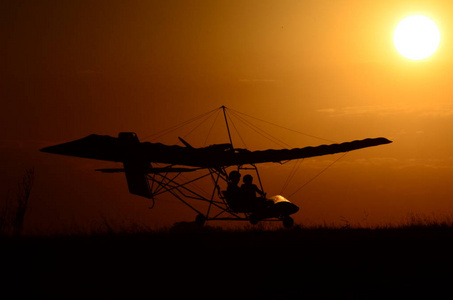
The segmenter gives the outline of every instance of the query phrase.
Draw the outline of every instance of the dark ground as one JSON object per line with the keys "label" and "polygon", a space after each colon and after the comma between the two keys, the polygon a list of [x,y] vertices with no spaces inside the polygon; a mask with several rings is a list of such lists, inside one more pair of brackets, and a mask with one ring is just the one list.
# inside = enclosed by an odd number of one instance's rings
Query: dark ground
{"label": "dark ground", "polygon": [[195,231],[143,233],[118,235],[103,234],[88,236],[0,238],[0,253],[2,260],[0,288],[16,298],[53,299],[107,299],[111,298],[144,299],[280,299],[453,299],[453,229],[438,227],[416,227],[395,229],[300,229],[273,231],[215,231],[207,230]]}

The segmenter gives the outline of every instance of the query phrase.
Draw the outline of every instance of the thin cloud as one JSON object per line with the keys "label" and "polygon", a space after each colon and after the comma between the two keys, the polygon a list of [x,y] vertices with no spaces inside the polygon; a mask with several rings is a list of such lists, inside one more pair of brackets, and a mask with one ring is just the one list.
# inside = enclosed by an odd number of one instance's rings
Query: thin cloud
{"label": "thin cloud", "polygon": [[374,105],[372,106],[354,106],[338,108],[325,108],[316,110],[319,113],[329,114],[332,116],[345,116],[364,115],[371,114],[381,116],[406,115],[413,115],[423,117],[431,117],[435,118],[440,117],[449,117],[453,116],[453,107],[448,105],[440,105],[436,106],[428,105]]}
{"label": "thin cloud", "polygon": [[398,170],[410,168],[435,169],[453,169],[453,157],[435,158],[407,158],[385,157],[375,157],[371,158],[362,158],[351,161],[343,162],[343,164],[359,165],[367,167],[372,167],[385,166],[394,169]]}
{"label": "thin cloud", "polygon": [[274,82],[277,80],[271,79],[248,79],[244,78],[246,79],[239,79],[239,82],[248,83],[269,83]]}

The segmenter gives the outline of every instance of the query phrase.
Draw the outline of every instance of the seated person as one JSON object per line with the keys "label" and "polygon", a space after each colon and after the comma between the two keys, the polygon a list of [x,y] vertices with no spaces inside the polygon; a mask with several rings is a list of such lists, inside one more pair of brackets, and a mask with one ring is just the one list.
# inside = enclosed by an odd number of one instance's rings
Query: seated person
{"label": "seated person", "polygon": [[231,171],[228,177],[228,184],[226,192],[224,194],[226,198],[227,202],[231,209],[235,211],[242,211],[247,209],[244,204],[242,200],[243,200],[243,196],[241,188],[238,186],[241,176],[241,174],[237,171]]}
{"label": "seated person", "polygon": [[[243,183],[241,187],[242,194],[244,198],[245,201],[249,202],[249,205],[254,209],[264,208],[268,204],[265,197],[267,195],[262,191],[254,184],[253,183],[253,177],[250,175],[245,175],[243,178]],[[261,195],[259,196],[261,197],[257,197],[257,194]]]}
{"label": "seated person", "polygon": [[255,198],[257,197],[257,193],[263,197],[265,196],[265,193],[260,190],[254,183],[253,185],[253,177],[250,175],[245,175],[243,178],[243,183],[241,187],[241,190],[244,196],[244,197],[251,198]]}
{"label": "seated person", "polygon": [[240,181],[241,175],[238,171],[231,171],[228,177],[228,184],[227,188],[228,194],[232,195],[230,196],[235,196],[241,193],[241,191],[238,185],[239,181]]}

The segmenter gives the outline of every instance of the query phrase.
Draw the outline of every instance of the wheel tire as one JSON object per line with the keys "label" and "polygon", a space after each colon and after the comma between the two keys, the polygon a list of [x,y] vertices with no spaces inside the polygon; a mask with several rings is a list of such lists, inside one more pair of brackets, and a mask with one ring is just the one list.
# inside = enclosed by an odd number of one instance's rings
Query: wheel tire
{"label": "wheel tire", "polygon": [[198,214],[196,217],[195,222],[197,225],[202,226],[203,226],[206,221],[206,217],[202,214]]}
{"label": "wheel tire", "polygon": [[254,225],[258,224],[259,220],[260,219],[256,216],[252,214],[249,218],[250,223],[253,225]]}
{"label": "wheel tire", "polygon": [[294,221],[291,217],[287,216],[283,218],[282,223],[283,221],[283,226],[286,228],[290,228],[294,225]]}

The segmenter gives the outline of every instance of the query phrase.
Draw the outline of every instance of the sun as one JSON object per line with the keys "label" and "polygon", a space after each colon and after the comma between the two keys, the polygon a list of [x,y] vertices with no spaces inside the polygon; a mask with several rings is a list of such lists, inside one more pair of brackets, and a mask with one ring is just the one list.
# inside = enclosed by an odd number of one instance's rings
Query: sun
{"label": "sun", "polygon": [[419,60],[427,58],[434,54],[440,43],[440,33],[436,24],[428,17],[421,15],[412,15],[405,18],[401,21],[399,23],[395,29],[393,39],[395,47],[400,54],[406,58],[413,60]]}

